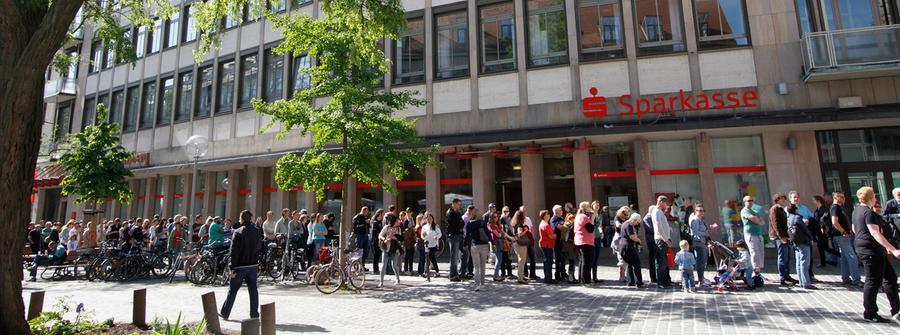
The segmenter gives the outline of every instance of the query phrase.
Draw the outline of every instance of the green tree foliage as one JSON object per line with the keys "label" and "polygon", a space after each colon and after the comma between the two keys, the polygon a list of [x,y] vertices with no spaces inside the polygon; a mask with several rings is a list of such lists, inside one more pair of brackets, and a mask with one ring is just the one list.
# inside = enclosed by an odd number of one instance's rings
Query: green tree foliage
{"label": "green tree foliage", "polygon": [[[405,14],[399,0],[325,0],[321,2],[324,16],[316,20],[308,16],[286,16],[267,14],[285,38],[273,52],[297,55],[306,53],[318,61],[307,71],[311,78],[311,88],[293,93],[290,99],[268,103],[258,100],[253,101],[254,108],[261,113],[271,115],[274,122],[280,122],[283,126],[280,136],[298,128],[302,134],[312,134],[313,146],[301,155],[287,154],[278,160],[275,180],[280,188],[288,188],[301,185],[307,190],[316,193],[317,200],[323,201],[325,186],[340,182],[347,176],[353,176],[358,182],[381,185],[388,191],[395,191],[383,178],[385,170],[402,180],[407,174],[405,164],[410,163],[418,168],[437,163],[433,158],[437,146],[423,150],[410,150],[423,145],[412,120],[392,116],[394,112],[413,106],[422,106],[425,102],[414,97],[412,92],[387,92],[376,88],[389,65],[378,45],[382,39],[395,39],[405,27]],[[328,145],[340,145],[340,150],[327,150]]]}
{"label": "green tree foliage", "polygon": [[119,143],[118,132],[118,125],[105,122],[108,110],[102,103],[97,105],[99,124],[86,127],[82,132],[69,135],[68,140],[69,149],[62,154],[59,162],[66,170],[66,175],[62,181],[62,193],[66,195],[77,195],[76,203],[90,203],[112,199],[119,201],[126,201],[133,195],[125,178],[133,176],[132,172],[124,166],[124,161],[131,157],[132,153],[126,151]]}

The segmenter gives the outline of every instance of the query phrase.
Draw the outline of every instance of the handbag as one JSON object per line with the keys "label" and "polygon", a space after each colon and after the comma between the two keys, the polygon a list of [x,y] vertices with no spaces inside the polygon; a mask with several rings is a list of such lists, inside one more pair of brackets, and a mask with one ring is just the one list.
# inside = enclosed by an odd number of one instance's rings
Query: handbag
{"label": "handbag", "polygon": [[667,248],[667,264],[669,268],[674,268],[675,266],[675,256],[673,251],[671,248]]}

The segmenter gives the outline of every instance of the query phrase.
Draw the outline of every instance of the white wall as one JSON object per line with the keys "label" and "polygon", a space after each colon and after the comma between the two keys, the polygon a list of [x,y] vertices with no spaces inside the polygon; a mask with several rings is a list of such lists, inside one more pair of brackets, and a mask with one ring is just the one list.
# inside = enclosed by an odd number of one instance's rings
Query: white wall
{"label": "white wall", "polygon": [[515,106],[519,105],[518,73],[509,73],[505,74],[482,76],[478,78],[479,100],[479,109],[488,109]]}
{"label": "white wall", "polygon": [[699,54],[700,73],[703,90],[709,90],[729,88],[757,86],[756,70],[753,53],[752,49],[741,49],[739,50],[733,50],[714,52],[705,52]]}
{"label": "white wall", "polygon": [[583,96],[590,96],[589,91],[591,87],[597,88],[599,96],[616,97],[630,93],[630,82],[628,72],[628,65],[627,61],[614,61],[580,65],[580,71],[581,91]]}
{"label": "white wall", "polygon": [[638,74],[640,90],[640,95],[647,95],[676,92],[680,90],[691,90],[691,85],[688,55],[671,56],[637,59]]}
{"label": "white wall", "polygon": [[571,72],[569,67],[556,67],[546,69],[532,70],[527,72],[528,103],[533,104],[549,103],[553,102],[568,101],[572,100],[571,77]]}

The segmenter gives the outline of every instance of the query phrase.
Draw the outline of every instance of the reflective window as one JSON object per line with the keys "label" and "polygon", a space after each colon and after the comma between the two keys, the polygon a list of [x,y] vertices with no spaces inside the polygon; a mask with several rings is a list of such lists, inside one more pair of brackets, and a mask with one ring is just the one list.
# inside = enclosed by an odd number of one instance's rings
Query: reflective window
{"label": "reflective window", "polygon": [[236,27],[240,24],[239,23],[237,19],[231,15],[226,15],[223,20],[223,25],[226,30],[229,29]]}
{"label": "reflective window", "polygon": [[103,60],[103,69],[109,68],[113,67],[116,63],[117,62],[115,50],[113,49],[109,46],[105,46]]}
{"label": "reflective window", "polygon": [[174,108],[175,79],[172,77],[161,79],[161,107],[160,112],[157,117],[157,124],[159,125],[168,124]]}
{"label": "reflective window", "polygon": [[749,45],[749,40],[747,34],[746,14],[743,0],[695,0],[694,7],[696,14],[696,18],[699,40],[699,44],[701,48],[740,46]]}
{"label": "reflective window", "polygon": [[578,24],[580,40],[581,56],[583,60],[599,60],[625,56],[621,8],[620,0],[578,0]]}
{"label": "reflective window", "polygon": [[285,0],[272,0],[270,4],[273,11],[277,12],[281,12],[286,10],[286,5],[287,1]]}
{"label": "reflective window", "polygon": [[180,15],[178,12],[174,12],[166,22],[165,32],[166,36],[164,43],[164,47],[167,48],[172,47],[177,45],[180,27]]}
{"label": "reflective window", "polygon": [[219,71],[218,89],[217,90],[218,97],[217,112],[231,112],[233,107],[235,75],[235,62],[232,60],[220,64]]}
{"label": "reflective window", "polygon": [[179,81],[178,106],[176,111],[175,118],[175,122],[187,120],[189,119],[193,100],[193,72],[189,72],[179,75]]}
{"label": "reflective window", "polygon": [[210,66],[203,68],[199,69],[199,74],[198,83],[199,89],[197,107],[195,111],[195,117],[209,117],[212,106],[212,93],[214,78],[214,69]]}
{"label": "reflective window", "polygon": [[437,69],[435,74],[436,78],[448,78],[469,75],[467,14],[465,11],[439,15],[435,17],[436,25],[437,55]]}
{"label": "reflective window", "polygon": [[122,126],[124,112],[125,100],[125,95],[123,90],[120,90],[113,93],[111,99],[110,106],[110,115],[109,117],[110,123],[114,123],[118,124]]}
{"label": "reflective window", "polygon": [[162,45],[162,41],[164,36],[164,29],[163,22],[160,18],[156,18],[153,25],[154,29],[149,31],[148,30],[149,42],[148,48],[150,53],[154,53],[159,52]]}
{"label": "reflective window", "polygon": [[896,128],[873,128],[869,129],[847,130],[836,131],[840,145],[840,154],[842,162],[864,162],[894,160],[900,160],[900,131]]}
{"label": "reflective window", "polygon": [[515,23],[513,5],[512,3],[504,3],[484,6],[479,9],[480,18],[482,65],[482,72],[492,72],[516,69]]}
{"label": "reflective window", "polygon": [[282,54],[273,54],[271,49],[269,49],[264,52],[265,58],[265,74],[264,72],[265,80],[264,97],[267,102],[271,102],[282,98],[283,82],[284,58]]}
{"label": "reflective window", "polygon": [[102,58],[103,54],[103,50],[102,46],[101,41],[96,41],[92,43],[91,51],[91,55],[89,67],[89,72],[92,73],[99,71],[99,70],[104,63]]}
{"label": "reflective window", "polygon": [[258,66],[257,55],[253,54],[253,55],[244,56],[241,61],[241,91],[239,103],[239,107],[245,107],[250,106],[251,99],[258,97],[257,89],[259,65]]}
{"label": "reflective window", "polygon": [[136,57],[139,58],[143,57],[147,49],[147,28],[143,27],[139,27],[134,30],[136,31],[135,36],[133,43],[134,48]]}
{"label": "reflective window", "polygon": [[158,98],[156,82],[149,82],[144,85],[142,101],[143,104],[141,109],[140,122],[139,128],[143,129],[153,127],[154,113],[157,106],[157,98]]}
{"label": "reflective window", "polygon": [[195,28],[194,29],[195,21],[193,14],[195,13],[195,9],[190,6],[186,6],[184,13],[183,29],[184,33],[182,34],[183,40],[182,42],[189,42],[194,41],[197,37],[197,32]]}
{"label": "reflective window", "polygon": [[137,117],[140,99],[140,86],[133,86],[135,87],[128,88],[126,97],[124,125],[123,126],[125,132],[133,131],[136,129]]}
{"label": "reflective window", "polygon": [[527,4],[528,18],[527,16],[529,60],[529,65],[535,66],[567,63],[568,47],[567,41],[566,18],[563,0],[528,0]]}
{"label": "reflective window", "polygon": [[294,58],[293,65],[292,77],[293,83],[293,92],[301,91],[307,89],[311,87],[311,78],[309,73],[307,72],[311,65],[309,57],[306,55],[302,55]]}
{"label": "reflective window", "polygon": [[634,7],[635,19],[637,30],[639,52],[644,53],[676,52],[685,51],[682,25],[681,0],[634,0]]}
{"label": "reflective window", "polygon": [[425,44],[424,31],[424,19],[408,20],[407,28],[395,43],[394,59],[395,75],[395,83],[399,84],[423,81],[425,72],[424,65]]}

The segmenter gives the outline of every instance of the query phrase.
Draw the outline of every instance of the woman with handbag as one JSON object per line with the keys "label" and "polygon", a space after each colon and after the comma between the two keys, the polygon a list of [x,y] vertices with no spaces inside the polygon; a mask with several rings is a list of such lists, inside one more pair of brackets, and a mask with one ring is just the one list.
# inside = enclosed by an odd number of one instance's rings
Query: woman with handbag
{"label": "woman with handbag", "polygon": [[599,228],[594,226],[592,216],[594,215],[588,202],[584,201],[579,204],[578,213],[575,218],[574,241],[576,247],[580,252],[582,262],[581,269],[580,281],[582,285],[587,285],[593,283],[596,278],[592,278],[592,269],[594,249],[594,230]]}
{"label": "woman with handbag", "polygon": [[439,246],[439,242],[442,235],[439,225],[435,221],[434,216],[429,212],[427,211],[422,214],[423,227],[421,231],[421,236],[425,244],[424,246],[427,251],[426,267],[430,262],[434,272],[434,277],[439,277],[439,271],[438,264],[436,260],[436,254]]}
{"label": "woman with handbag", "polygon": [[622,258],[626,264],[627,285],[631,287],[643,288],[644,284],[642,279],[640,257],[641,240],[638,236],[639,226],[643,221],[638,213],[633,213],[629,216],[630,208],[622,206],[617,212],[617,222],[624,217],[628,217],[625,221],[621,223],[620,239],[617,244],[621,251]]}
{"label": "woman with handbag", "polygon": [[531,230],[525,223],[525,217],[523,212],[517,211],[513,216],[511,223],[515,230],[516,234],[516,240],[515,251],[518,259],[517,266],[517,282],[520,284],[528,284],[528,279],[525,273],[525,264],[527,260],[527,249],[529,245],[533,245],[533,236]]}
{"label": "woman with handbag", "polygon": [[[560,241],[563,244],[561,250],[563,255],[564,265],[568,264],[567,275],[567,282],[570,284],[578,283],[575,276],[576,256],[576,250],[574,242],[574,237],[575,215],[571,214],[567,214],[563,223],[559,225],[561,238]],[[564,271],[566,269],[560,269]]]}
{"label": "woman with handbag", "polygon": [[502,267],[506,260],[504,255],[509,251],[511,237],[506,233],[497,213],[491,213],[489,217],[488,228],[491,233],[493,251],[496,256],[496,260],[494,268],[493,281],[502,282],[508,274],[502,274],[506,270]]}
{"label": "woman with handbag", "polygon": [[396,277],[394,285],[398,285],[400,281],[398,262],[401,245],[400,239],[402,239],[398,225],[398,217],[391,215],[387,215],[387,224],[382,229],[379,235],[379,243],[382,250],[382,265],[380,273],[380,280],[377,286],[379,288],[383,287],[385,273],[389,267],[395,269],[394,273]]}
{"label": "woman with handbag", "polygon": [[620,274],[619,281],[624,283],[626,280],[625,275],[626,267],[626,263],[624,260],[623,255],[625,251],[623,247],[623,242],[628,243],[622,240],[624,237],[621,233],[622,229],[626,224],[630,224],[629,217],[630,219],[630,207],[624,206],[617,210],[613,221],[615,232],[611,241],[611,248],[617,259],[617,265]]}

